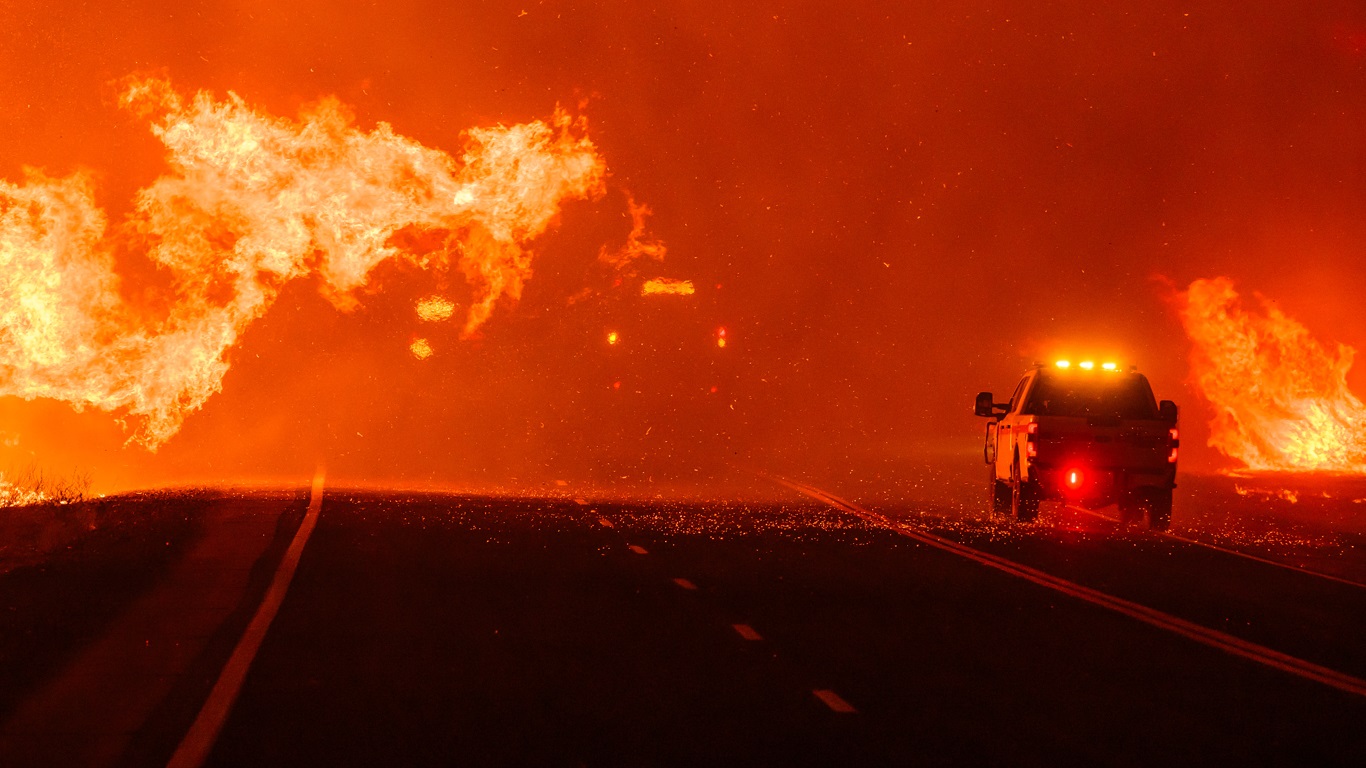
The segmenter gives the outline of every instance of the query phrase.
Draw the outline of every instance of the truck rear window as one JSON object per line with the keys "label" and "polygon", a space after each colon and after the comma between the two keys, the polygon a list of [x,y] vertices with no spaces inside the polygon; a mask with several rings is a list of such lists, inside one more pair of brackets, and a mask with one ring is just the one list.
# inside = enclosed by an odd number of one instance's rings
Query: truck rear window
{"label": "truck rear window", "polygon": [[1141,375],[1103,375],[1041,375],[1032,389],[1023,412],[1027,414],[1084,417],[1118,417],[1124,419],[1157,419],[1159,414],[1149,382]]}

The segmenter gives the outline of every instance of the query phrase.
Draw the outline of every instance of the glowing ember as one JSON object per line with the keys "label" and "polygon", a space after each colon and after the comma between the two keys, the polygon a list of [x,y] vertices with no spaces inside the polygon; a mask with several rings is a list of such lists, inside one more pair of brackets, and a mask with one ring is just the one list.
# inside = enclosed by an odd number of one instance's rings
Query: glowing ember
{"label": "glowing ember", "polygon": [[1210,445],[1256,470],[1323,471],[1366,473],[1366,406],[1347,389],[1346,379],[1355,351],[1341,344],[1331,353],[1311,337],[1307,329],[1262,299],[1263,315],[1244,310],[1230,281],[1225,278],[1194,281],[1182,295],[1181,318],[1194,345],[1192,364],[1195,381],[1215,410]]}
{"label": "glowing ember", "polygon": [[674,280],[666,278],[656,278],[646,281],[642,286],[641,295],[672,295],[685,296],[694,294],[695,290],[692,282],[685,280]]}
{"label": "glowing ember", "polygon": [[[357,305],[353,293],[381,261],[408,255],[392,241],[402,231],[444,235],[444,246],[420,259],[421,265],[458,268],[475,290],[462,331],[468,336],[488,318],[500,296],[516,301],[532,268],[526,244],[549,228],[564,200],[596,196],[603,190],[604,164],[580,123],[557,111],[552,121],[469,130],[462,161],[397,134],[384,122],[368,133],[352,126],[349,111],[335,99],[323,99],[292,120],[256,112],[234,93],[219,101],[206,92],[184,99],[162,79],[129,79],[119,104],[151,120],[153,133],[165,144],[170,172],[138,192],[126,225],[109,236],[106,215],[96,205],[91,174],[79,172],[60,180],[29,170],[21,183],[0,182],[0,396],[41,397],[128,414],[136,427],[131,439],[153,449],[176,433],[184,419],[221,388],[230,350],[248,325],[268,310],[285,282],[318,271],[325,294],[343,310]],[[121,248],[142,252],[169,277],[170,291],[149,307],[129,305],[121,290],[113,256]]]}
{"label": "glowing ember", "polygon": [[420,360],[424,360],[432,356],[434,352],[428,341],[424,338],[419,338],[412,342],[410,346],[410,350],[414,357]]}
{"label": "glowing ember", "polygon": [[416,306],[416,313],[421,320],[429,322],[437,322],[449,319],[454,313],[455,305],[441,296],[432,295],[419,301]]}

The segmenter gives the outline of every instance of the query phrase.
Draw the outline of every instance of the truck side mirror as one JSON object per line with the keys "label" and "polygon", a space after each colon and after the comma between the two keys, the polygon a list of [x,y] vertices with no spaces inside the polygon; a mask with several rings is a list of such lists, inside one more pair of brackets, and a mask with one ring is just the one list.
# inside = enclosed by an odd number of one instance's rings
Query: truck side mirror
{"label": "truck side mirror", "polygon": [[976,397],[974,411],[975,415],[981,417],[994,417],[994,399],[992,393],[988,392],[981,392]]}
{"label": "truck side mirror", "polygon": [[1161,420],[1174,424],[1178,421],[1178,407],[1173,401],[1167,400],[1162,400],[1159,405],[1159,412]]}

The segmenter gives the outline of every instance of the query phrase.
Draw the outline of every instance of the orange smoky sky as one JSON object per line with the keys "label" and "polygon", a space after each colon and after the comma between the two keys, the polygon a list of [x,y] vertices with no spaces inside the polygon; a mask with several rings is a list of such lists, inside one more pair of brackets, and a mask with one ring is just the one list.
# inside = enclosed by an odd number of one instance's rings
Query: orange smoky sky
{"label": "orange smoky sky", "polygon": [[[1184,468],[1218,468],[1228,461],[1206,445],[1211,410],[1192,385],[1190,346],[1171,296],[1197,279],[1222,277],[1275,302],[1325,344],[1366,348],[1366,69],[1366,11],[1357,3],[842,3],[644,3],[260,2],[88,3],[14,0],[0,8],[0,178],[19,185],[28,166],[57,179],[84,172],[112,230],[136,214],[137,193],[173,170],[147,116],[118,104],[129,76],[165,79],[181,96],[237,94],[251,111],[291,121],[333,96],[363,133],[387,123],[395,134],[460,161],[471,131],[553,120],[558,106],[582,122],[606,170],[601,194],[565,197],[544,232],[526,240],[530,264],[520,298],[504,296],[472,334],[462,324],[478,296],[461,271],[396,259],[379,264],[343,307],[317,274],[286,282],[230,349],[221,385],[154,453],[127,441],[137,426],[113,413],[50,399],[0,398],[0,463],[90,468],[100,490],[167,483],[300,476],[324,459],[332,476],[395,483],[680,477],[726,463],[859,468],[881,459],[976,460],[980,427],[969,407],[977,390],[1009,391],[1026,365],[1057,353],[1111,355],[1148,373],[1160,395],[1183,405]],[[170,275],[124,243],[112,254],[124,301],[147,307],[175,294]],[[644,278],[691,282],[694,294],[644,295]],[[406,229],[391,242],[404,252],[431,253],[431,237]],[[634,247],[652,254],[623,271],[602,258]],[[1366,393],[1366,375],[1352,370],[1346,384]]]}

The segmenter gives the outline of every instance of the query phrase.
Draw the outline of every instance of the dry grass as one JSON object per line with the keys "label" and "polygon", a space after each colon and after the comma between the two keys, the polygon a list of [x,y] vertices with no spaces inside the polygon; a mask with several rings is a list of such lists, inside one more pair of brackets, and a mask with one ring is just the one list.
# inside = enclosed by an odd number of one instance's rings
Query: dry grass
{"label": "dry grass", "polygon": [[88,498],[91,485],[91,476],[88,471],[76,470],[66,474],[59,474],[46,471],[34,464],[29,464],[23,467],[0,472],[0,508],[7,508],[37,505],[68,505],[78,503]]}

